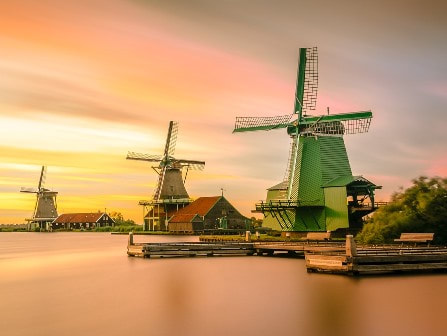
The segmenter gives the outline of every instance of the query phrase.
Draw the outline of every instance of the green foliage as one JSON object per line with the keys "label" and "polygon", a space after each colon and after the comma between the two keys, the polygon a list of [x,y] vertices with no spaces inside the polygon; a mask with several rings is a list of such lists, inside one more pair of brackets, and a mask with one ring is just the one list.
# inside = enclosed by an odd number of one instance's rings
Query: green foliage
{"label": "green foliage", "polygon": [[97,227],[93,230],[96,232],[109,232],[114,231],[114,228],[110,226],[107,226],[103,227]]}
{"label": "green foliage", "polygon": [[[114,219],[115,223],[115,226],[132,226],[137,224],[132,220],[128,219],[126,220],[120,212],[111,212],[110,215],[111,218]],[[115,231],[117,230],[112,230]]]}
{"label": "green foliage", "polygon": [[258,219],[254,217],[252,217],[250,218],[251,222],[251,227],[253,228],[262,227],[263,220],[262,219]]}
{"label": "green foliage", "polygon": [[438,244],[447,244],[447,178],[436,177],[432,178],[422,176],[412,181],[413,185],[409,188],[403,191],[398,192],[392,195],[392,201],[386,206],[379,208],[365,225],[356,238],[360,243],[371,244],[391,243],[394,239],[399,237],[402,232],[435,232],[435,238],[434,242]]}
{"label": "green foliage", "polygon": [[99,232],[131,232],[142,231],[143,229],[144,228],[140,225],[130,225],[124,226],[126,225],[122,225],[118,226],[111,227],[111,226],[102,227],[98,227],[94,229],[94,231]]}

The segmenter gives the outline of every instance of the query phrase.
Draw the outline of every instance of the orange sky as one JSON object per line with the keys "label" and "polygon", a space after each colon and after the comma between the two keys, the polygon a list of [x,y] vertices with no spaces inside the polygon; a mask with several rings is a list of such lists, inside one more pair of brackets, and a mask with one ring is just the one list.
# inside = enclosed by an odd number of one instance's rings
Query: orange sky
{"label": "orange sky", "polygon": [[372,109],[375,114],[370,133],[346,138],[353,171],[385,187],[377,197],[384,200],[401,185],[408,185],[411,179],[421,174],[446,175],[445,129],[446,121],[444,111],[447,95],[445,44],[441,45],[446,27],[439,15],[438,2],[422,9],[413,1],[402,12],[397,5],[390,5],[385,15],[381,6],[368,8],[369,18],[357,18],[363,9],[344,2],[331,12],[322,2],[300,6],[295,2],[276,7],[264,2],[254,5],[250,1],[209,3],[200,1],[180,2],[102,0],[84,1],[0,1],[0,223],[20,223],[32,213],[34,199],[32,195],[19,193],[19,188],[37,186],[41,165],[48,165],[47,186],[58,191],[59,212],[92,211],[106,208],[141,222],[141,211],[137,201],[151,196],[157,178],[148,164],[124,159],[128,150],[156,154],[162,153],[169,120],[177,120],[180,126],[176,157],[206,161],[205,171],[189,173],[187,187],[192,197],[218,195],[223,187],[227,198],[248,217],[254,203],[265,197],[265,190],[282,179],[286,167],[289,139],[284,132],[231,135],[235,116],[270,116],[292,113],[297,53],[299,46],[318,45],[320,52],[320,84],[319,107],[322,112],[328,105],[334,113]]}

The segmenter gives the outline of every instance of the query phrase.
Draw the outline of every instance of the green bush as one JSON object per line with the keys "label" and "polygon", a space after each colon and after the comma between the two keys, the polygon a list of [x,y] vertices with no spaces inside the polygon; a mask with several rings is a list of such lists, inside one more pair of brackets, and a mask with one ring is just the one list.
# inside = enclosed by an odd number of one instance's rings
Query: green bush
{"label": "green bush", "polygon": [[142,231],[143,229],[143,227],[139,225],[119,225],[117,226],[113,226],[99,227],[95,228],[95,231],[98,232],[131,232]]}
{"label": "green bush", "polygon": [[398,238],[402,232],[435,232],[434,242],[438,244],[447,244],[447,178],[434,177],[429,179],[423,176],[412,181],[413,185],[409,188],[400,192],[393,194],[391,202],[386,206],[380,208],[376,211],[371,219],[367,221],[362,230],[356,238],[360,243],[369,244],[380,244],[393,242],[393,239]]}

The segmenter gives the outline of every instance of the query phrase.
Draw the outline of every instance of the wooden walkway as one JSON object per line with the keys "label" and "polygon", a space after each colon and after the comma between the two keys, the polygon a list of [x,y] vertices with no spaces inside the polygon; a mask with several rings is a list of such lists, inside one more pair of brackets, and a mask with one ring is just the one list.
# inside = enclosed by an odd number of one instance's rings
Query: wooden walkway
{"label": "wooden walkway", "polygon": [[306,252],[341,252],[345,250],[344,242],[312,242],[308,241],[298,242],[233,242],[229,241],[207,242],[158,243],[133,243],[133,236],[129,235],[129,242],[127,252],[129,256],[133,256],[146,258],[153,257],[178,257],[182,256],[187,257],[204,256],[259,255],[270,255],[286,254],[289,256],[303,257]]}
{"label": "wooden walkway", "polygon": [[234,242],[228,243],[211,243],[189,242],[187,243],[145,243],[129,244],[127,252],[128,256],[134,256],[146,258],[153,257],[182,257],[209,256],[254,255],[253,243],[238,243]]}
{"label": "wooden walkway", "polygon": [[341,252],[345,251],[345,246],[343,242],[308,242],[304,241],[302,242],[254,242],[253,244],[254,254],[259,255],[278,255],[287,253],[290,256],[300,256],[304,257],[305,253],[314,252],[322,253],[325,252],[327,253],[332,252]]}
{"label": "wooden walkway", "polygon": [[398,272],[416,272],[447,271],[447,247],[431,246],[404,246],[398,245],[376,246],[361,246],[357,248],[352,236],[347,236],[346,242],[222,242],[195,242],[173,243],[133,243],[133,236],[129,235],[129,241],[127,252],[129,256],[148,258],[211,256],[224,256],[283,255],[289,257],[305,257],[307,272],[319,272],[352,275],[375,274]]}
{"label": "wooden walkway", "polygon": [[390,245],[386,246],[366,246],[357,248],[351,237],[347,236],[346,251],[343,253],[338,252],[334,253],[328,252],[309,252],[305,254],[306,266],[308,272],[315,272],[334,273],[350,275],[375,274],[391,273],[445,271],[447,270],[447,247],[433,246],[428,246],[423,247]]}

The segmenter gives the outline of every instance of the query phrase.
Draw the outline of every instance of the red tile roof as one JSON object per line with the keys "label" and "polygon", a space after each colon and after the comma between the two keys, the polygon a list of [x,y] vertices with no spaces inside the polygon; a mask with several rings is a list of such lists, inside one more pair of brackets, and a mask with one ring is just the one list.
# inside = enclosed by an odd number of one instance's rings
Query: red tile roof
{"label": "red tile roof", "polygon": [[54,223],[95,223],[105,214],[103,213],[70,213],[66,214],[63,214],[59,216],[55,219]]}
{"label": "red tile roof", "polygon": [[180,215],[186,215],[186,214],[190,215],[197,214],[201,216],[205,216],[213,207],[218,201],[221,197],[222,196],[216,196],[212,197],[201,197],[196,200],[185,207],[181,209],[179,209],[179,211],[175,213],[175,216]]}
{"label": "red tile roof", "polygon": [[170,223],[190,223],[196,216],[196,214],[175,214],[169,222]]}

